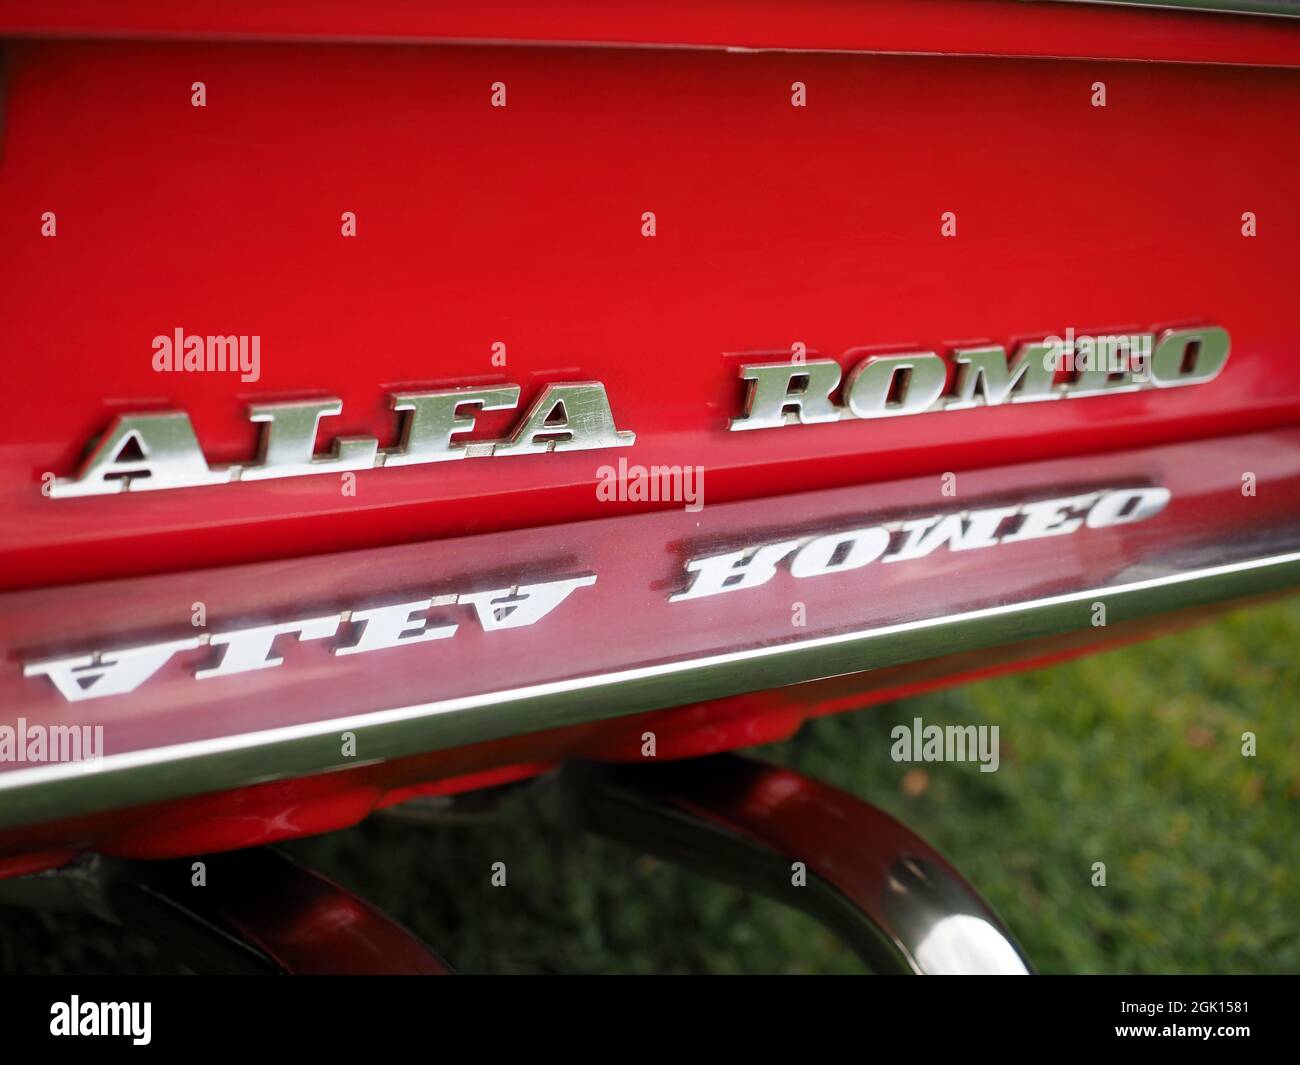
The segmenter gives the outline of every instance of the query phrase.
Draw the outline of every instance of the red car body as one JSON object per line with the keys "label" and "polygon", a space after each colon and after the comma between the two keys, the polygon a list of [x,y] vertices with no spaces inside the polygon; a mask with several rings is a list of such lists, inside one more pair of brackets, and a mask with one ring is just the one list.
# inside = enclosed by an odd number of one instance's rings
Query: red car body
{"label": "red car body", "polygon": [[[811,717],[1169,631],[1224,603],[1289,589],[1300,577],[1300,322],[1294,314],[1300,223],[1300,21],[1250,14],[994,0],[741,5],[226,4],[208,13],[153,2],[5,4],[0,224],[6,381],[0,439],[0,720],[104,726],[102,766],[0,766],[0,874],[32,873],[84,851],[155,858],[237,848],[343,827],[392,802],[524,779],[568,759],[637,760],[647,732],[668,760],[785,738]],[[321,424],[319,451],[336,435],[399,444],[390,392],[518,384],[521,410],[479,414],[475,436],[500,437],[549,383],[600,381],[631,448],[362,470],[346,490],[336,474],[62,500],[41,489],[73,474],[118,415],[184,410],[210,463],[245,463],[259,447],[250,404],[335,397],[343,408]],[[741,367],[801,353],[849,366],[885,351],[951,352],[979,344],[1013,347],[1067,330],[1125,333],[1215,325],[1231,334],[1231,359],[1200,386],[730,433],[746,397]],[[454,639],[342,658],[321,641],[282,639],[276,667],[196,681],[212,647],[179,652],[134,692],[71,703],[29,663],[414,598],[596,574],[536,626],[492,633],[464,622]],[[691,558],[884,516],[895,518],[1153,484],[1171,497],[1152,519],[803,582],[784,570],[760,589],[677,602]],[[260,336],[259,377],[155,370],[152,339],[176,331]],[[601,498],[602,466],[703,467],[706,505]],[[1088,620],[1098,598],[1114,607],[1105,628]]]}

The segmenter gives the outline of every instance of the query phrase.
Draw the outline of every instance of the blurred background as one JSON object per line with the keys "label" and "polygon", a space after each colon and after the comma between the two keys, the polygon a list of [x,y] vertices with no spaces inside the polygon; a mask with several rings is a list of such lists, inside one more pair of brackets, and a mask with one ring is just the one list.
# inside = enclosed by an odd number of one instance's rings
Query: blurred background
{"label": "blurred background", "polygon": [[[1300,808],[1300,599],[1239,612],[1183,634],[1018,676],[1001,678],[813,722],[788,742],[750,752],[836,785],[884,808],[933,843],[997,908],[1039,971],[1065,973],[1300,972],[1300,834],[1294,821]],[[419,934],[462,973],[827,973],[864,971],[857,958],[808,917],[596,837],[565,833],[548,814],[545,787],[515,795],[493,819],[417,826],[380,815],[349,831],[289,843],[285,850],[381,907]],[[116,973],[185,971],[142,935],[82,919],[0,908],[0,971],[7,973]],[[996,773],[980,773],[976,763],[899,764],[890,760],[890,728],[919,716],[928,724],[1000,725],[1001,765]],[[491,887],[490,869],[499,860],[508,865],[508,887]],[[1092,887],[1092,864],[1106,862],[1107,886]],[[1256,733],[1257,756],[1242,757],[1242,733]]]}

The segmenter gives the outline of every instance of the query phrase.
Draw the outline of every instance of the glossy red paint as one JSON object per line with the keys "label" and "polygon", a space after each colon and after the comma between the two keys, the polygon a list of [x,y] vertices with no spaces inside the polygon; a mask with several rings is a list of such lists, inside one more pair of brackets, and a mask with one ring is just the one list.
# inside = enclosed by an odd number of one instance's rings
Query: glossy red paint
{"label": "glossy red paint", "polygon": [[796,4],[788,0],[560,0],[541,5],[524,0],[501,0],[487,7],[473,3],[405,0],[358,4],[343,0],[227,0],[206,10],[157,0],[121,0],[109,6],[90,0],[11,0],[0,13],[0,32],[18,36],[37,35],[296,40],[632,45],[993,56],[1096,58],[1295,66],[1300,60],[1300,28],[1286,20],[1227,14],[1066,3],[993,0],[807,0]]}
{"label": "glossy red paint", "polygon": [[[10,44],[0,228],[10,280],[0,293],[12,370],[0,468],[0,570],[8,587],[35,587],[571,521],[615,512],[594,497],[595,469],[612,460],[707,466],[710,502],[1221,434],[1293,422],[1300,411],[1300,377],[1290,372],[1300,328],[1288,314],[1300,212],[1291,177],[1300,167],[1300,80],[1282,70],[945,58],[406,46],[47,42]],[[44,473],[66,474],[116,411],[185,409],[213,462],[248,459],[257,446],[245,409],[251,400],[338,395],[345,407],[322,434],[395,436],[386,389],[513,380],[531,397],[544,381],[604,380],[618,424],[639,433],[635,448],[362,472],[353,498],[331,476],[96,499],[49,500],[38,491]],[[897,350],[1085,330],[1114,331],[1207,320],[1231,331],[1235,353],[1215,386],[920,418],[739,434],[722,431],[741,400],[740,352],[786,352],[796,340],[829,357],[862,345]],[[153,372],[151,338],[175,329],[262,336],[260,381]],[[789,84],[811,79],[811,106],[791,108]],[[209,107],[189,106],[192,81],[208,82]],[[508,108],[489,106],[493,81],[510,85]],[[1111,106],[1089,105],[1095,79],[1106,79]],[[940,215],[957,212],[959,238],[940,236]],[[339,236],[344,210],[358,213],[359,236]],[[1256,212],[1261,235],[1242,238],[1241,213]],[[41,237],[42,211],[58,215],[58,237]],[[657,212],[658,236],[641,237],[642,212]],[[504,412],[479,420],[488,435],[511,422]],[[508,345],[505,370],[490,363],[493,342]]]}
{"label": "glossy red paint", "polygon": [[[1149,447],[1293,425],[1300,419],[1300,326],[1291,311],[1300,221],[1299,79],[1300,27],[1288,21],[1054,4],[920,3],[689,5],[604,5],[492,6],[229,4],[211,17],[157,3],[9,5],[0,15],[5,36],[149,37],[155,40],[9,40],[4,46],[0,320],[10,358],[0,441],[0,588],[41,590],[149,575],[183,596],[124,611],[92,587],[52,598],[73,629],[31,627],[29,614],[3,616],[7,648],[61,650],[68,641],[183,622],[193,596],[225,603],[230,616],[327,597],[315,555],[355,551],[327,579],[361,584],[385,547],[508,533],[545,543],[538,530],[649,509],[596,501],[596,467],[618,460],[706,466],[709,505],[801,491],[888,483],[1040,459],[1132,451],[1135,474],[1153,470]],[[362,472],[353,498],[330,476],[103,499],[50,501],[38,491],[44,473],[66,474],[116,411],[185,409],[214,463],[251,456],[257,441],[244,409],[251,401],[337,394],[345,409],[321,434],[395,436],[386,390],[512,380],[531,396],[545,381],[603,380],[619,426],[639,434],[634,449]],[[483,787],[575,755],[626,758],[653,724],[663,758],[694,755],[786,737],[809,715],[1083,649],[1069,645],[1011,652],[1001,666],[949,660],[566,729],[12,833],[0,845],[10,855],[73,846],[148,857],[227,849],[341,827],[414,790]],[[722,431],[740,402],[739,353],[910,349],[1213,321],[1232,332],[1233,357],[1212,386],[956,414],[740,434]],[[263,377],[254,383],[151,371],[151,337],[175,329],[262,336]],[[860,51],[848,54],[430,44],[480,37],[525,42],[663,43]],[[1214,521],[1229,488],[1191,488],[1206,469],[1189,455],[1157,466],[1192,489],[1196,520]],[[43,703],[48,693],[16,677],[13,653],[4,661],[5,719]],[[279,690],[282,713],[311,715],[323,688]],[[1279,448],[1280,494],[1259,501],[1282,517],[1299,494]],[[0,865],[0,876],[67,858],[63,852]],[[213,702],[227,728],[259,707]],[[583,544],[631,571],[616,542]],[[959,238],[939,236],[940,213],[958,213]],[[340,237],[340,212],[358,213],[358,238]],[[1179,63],[1087,62],[1041,56],[1175,60]],[[489,107],[492,82],[508,84],[509,107]],[[790,107],[791,82],[808,84],[809,107]],[[193,81],[208,84],[208,107],[189,106]],[[41,237],[41,212],[57,213],[58,237]],[[1089,105],[1094,81],[1106,81],[1109,107]],[[1242,212],[1257,214],[1259,236],[1241,236]],[[507,368],[491,366],[492,342],[508,345]],[[657,213],[657,237],[639,235],[646,210]],[[118,717],[161,709],[146,696]],[[179,696],[165,709],[181,714],[200,705]],[[482,416],[488,435],[510,419]],[[413,548],[403,580],[423,564]]]}

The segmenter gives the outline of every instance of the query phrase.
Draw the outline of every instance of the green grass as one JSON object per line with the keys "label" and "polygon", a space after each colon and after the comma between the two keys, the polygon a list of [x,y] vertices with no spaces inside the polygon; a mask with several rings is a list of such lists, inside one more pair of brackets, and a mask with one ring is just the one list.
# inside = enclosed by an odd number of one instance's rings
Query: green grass
{"label": "green grass", "polygon": [[[1038,969],[1047,972],[1300,972],[1300,831],[1300,720],[1294,710],[1300,687],[1300,600],[1238,613],[1185,634],[1045,669],[813,722],[787,743],[754,752],[850,791],[900,817],[948,856],[999,910]],[[464,972],[860,972],[856,958],[808,918],[609,842],[556,829],[543,800],[514,799],[495,821],[421,828],[376,817],[353,830],[290,844],[289,851],[395,914]],[[156,971],[167,966],[148,943],[86,921],[0,912],[0,968],[4,971]],[[973,764],[928,763],[922,770],[890,760],[890,728],[919,716],[928,724],[1000,725],[1002,768],[986,775]],[[490,887],[488,870],[496,860],[508,864],[509,886]],[[1256,733],[1258,756],[1243,758],[1241,735]],[[1106,862],[1107,886],[1092,887],[1092,864]]]}

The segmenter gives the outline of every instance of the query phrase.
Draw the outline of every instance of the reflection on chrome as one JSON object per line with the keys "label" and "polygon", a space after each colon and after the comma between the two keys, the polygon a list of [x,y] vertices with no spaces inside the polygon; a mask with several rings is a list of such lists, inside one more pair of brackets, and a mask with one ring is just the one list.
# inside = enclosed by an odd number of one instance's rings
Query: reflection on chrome
{"label": "reflection on chrome", "polygon": [[985,919],[967,914],[957,914],[940,918],[915,947],[916,960],[921,971],[931,973],[997,975],[1023,975],[1029,972],[1023,960],[1001,932]]}
{"label": "reflection on chrome", "polygon": [[[929,974],[1027,974],[1028,966],[991,911],[966,882],[937,855],[930,859],[923,855],[931,850],[919,837],[895,835],[895,845],[903,850],[905,855],[888,867],[879,888],[879,921],[910,960],[913,971]],[[892,822],[901,834],[908,831],[901,824]],[[884,839],[884,833],[877,831],[877,839]]]}

